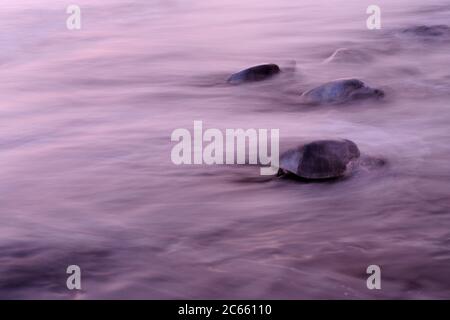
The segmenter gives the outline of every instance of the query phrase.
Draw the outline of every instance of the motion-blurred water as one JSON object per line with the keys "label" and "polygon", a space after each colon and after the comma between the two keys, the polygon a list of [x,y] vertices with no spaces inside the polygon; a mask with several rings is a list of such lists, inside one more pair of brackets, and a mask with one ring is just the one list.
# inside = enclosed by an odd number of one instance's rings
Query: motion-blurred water
{"label": "motion-blurred water", "polygon": [[[378,1],[382,14],[382,30],[366,29],[366,9],[373,1],[149,0],[76,0],[82,9],[82,30],[66,30],[66,1],[3,0],[0,18],[0,298],[419,298],[448,298],[450,294],[450,104],[449,38],[424,38],[404,35],[400,30],[411,26],[449,23],[449,1]],[[194,120],[201,120],[207,128],[280,128],[282,149],[304,139],[341,137],[355,141],[363,154],[384,158],[388,164],[376,170],[361,170],[348,179],[320,184],[261,178],[257,166],[175,166],[170,159],[172,131],[177,128],[192,129]],[[362,102],[342,106],[306,107],[298,104],[299,93],[323,82],[345,77],[356,77],[387,92],[383,102]],[[255,64],[276,63],[283,68],[291,67],[294,60],[298,68],[270,81],[236,87],[222,85],[230,74]],[[363,51],[367,59],[353,63],[323,63],[336,49],[344,47]],[[81,266],[83,290],[77,293],[66,290],[66,268],[73,263]],[[382,266],[382,291],[366,289],[366,269],[371,263]]]}

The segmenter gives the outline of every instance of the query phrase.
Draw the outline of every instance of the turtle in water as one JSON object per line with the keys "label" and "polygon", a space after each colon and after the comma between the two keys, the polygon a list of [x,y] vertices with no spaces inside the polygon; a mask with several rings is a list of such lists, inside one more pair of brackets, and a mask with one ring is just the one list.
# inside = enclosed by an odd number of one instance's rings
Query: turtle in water
{"label": "turtle in water", "polygon": [[275,64],[263,64],[246,69],[232,75],[227,81],[230,84],[240,84],[249,82],[253,82],[260,81],[268,79],[277,74],[281,72],[281,70],[279,66]]}
{"label": "turtle in water", "polygon": [[315,180],[335,178],[341,177],[351,172],[360,156],[360,151],[355,143],[346,139],[332,139],[330,140],[319,140],[311,142],[290,150],[281,155],[280,160],[280,168],[277,176],[282,176],[292,174],[301,178]]}
{"label": "turtle in water", "polygon": [[340,104],[355,100],[373,98],[378,99],[384,97],[384,93],[382,90],[369,87],[364,84],[361,80],[355,79],[339,79],[324,84],[301,94],[301,102],[305,104]]}
{"label": "turtle in water", "polygon": [[446,25],[429,25],[431,26],[423,25],[419,25],[421,26],[416,26],[407,28],[402,31],[403,34],[416,35],[414,36],[425,37],[438,37],[450,34],[450,27]]}

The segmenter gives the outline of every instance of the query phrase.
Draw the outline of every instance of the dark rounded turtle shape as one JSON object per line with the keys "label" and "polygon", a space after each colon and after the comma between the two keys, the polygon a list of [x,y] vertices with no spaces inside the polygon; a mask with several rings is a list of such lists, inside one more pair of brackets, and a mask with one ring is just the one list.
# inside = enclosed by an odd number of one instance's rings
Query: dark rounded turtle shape
{"label": "dark rounded turtle shape", "polygon": [[265,80],[281,72],[279,66],[275,64],[263,64],[265,65],[260,65],[249,68],[241,71],[232,75],[227,81],[228,83],[233,84],[240,84],[248,82],[252,82]]}
{"label": "dark rounded turtle shape", "polygon": [[384,92],[379,89],[375,89],[367,86],[361,81],[357,79],[341,79],[332,81],[310,90],[302,94],[301,98],[301,102],[307,104],[338,104],[360,99],[376,98],[376,99],[384,97]]}
{"label": "dark rounded turtle shape", "polygon": [[332,140],[320,140],[311,142],[290,150],[281,155],[280,160],[280,170],[279,175],[288,174],[290,173],[305,179],[326,179],[342,177],[351,171],[360,155],[360,151],[355,143],[349,140],[343,139],[334,139]]}
{"label": "dark rounded turtle shape", "polygon": [[418,26],[407,28],[403,30],[403,33],[423,37],[437,37],[450,34],[450,27],[446,25],[433,25],[429,26],[423,25],[419,25],[421,26]]}

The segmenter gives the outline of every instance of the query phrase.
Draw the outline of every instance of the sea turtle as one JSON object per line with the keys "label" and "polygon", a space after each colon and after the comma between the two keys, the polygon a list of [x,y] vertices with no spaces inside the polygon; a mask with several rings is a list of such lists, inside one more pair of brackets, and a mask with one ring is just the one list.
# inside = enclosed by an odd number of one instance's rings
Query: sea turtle
{"label": "sea turtle", "polygon": [[366,86],[361,80],[355,79],[339,79],[324,84],[301,94],[301,102],[305,104],[338,104],[348,102],[354,100],[361,99],[374,98],[378,99],[384,96],[384,92],[380,89],[376,89]]}
{"label": "sea turtle", "polygon": [[248,82],[252,82],[265,80],[281,72],[281,70],[279,66],[275,64],[263,64],[246,69],[232,75],[227,81],[228,83],[233,84],[240,84]]}
{"label": "sea turtle", "polygon": [[402,31],[403,34],[416,35],[414,36],[425,37],[438,37],[450,34],[450,27],[446,25],[429,25],[431,26],[423,25],[419,25],[421,26],[416,26],[407,28]]}
{"label": "sea turtle", "polygon": [[342,139],[333,139],[329,140],[321,140],[313,141],[290,150],[281,155],[280,160],[280,169],[278,173],[279,176],[293,174],[301,178],[308,179],[327,179],[341,177],[351,172],[355,165],[357,160],[360,156],[360,152],[356,144],[350,140]]}

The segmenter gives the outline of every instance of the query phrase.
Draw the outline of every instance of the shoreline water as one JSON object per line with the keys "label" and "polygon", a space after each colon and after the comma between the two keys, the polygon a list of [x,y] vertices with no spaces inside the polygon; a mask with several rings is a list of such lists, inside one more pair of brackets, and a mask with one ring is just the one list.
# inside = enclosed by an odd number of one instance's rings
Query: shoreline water
{"label": "shoreline water", "polygon": [[[81,31],[67,31],[64,3],[9,0],[0,14],[2,32],[0,60],[3,81],[0,87],[0,219],[0,298],[94,299],[99,298],[206,299],[304,299],[448,298],[450,291],[450,231],[449,105],[449,42],[398,35],[407,27],[448,23],[449,6],[438,0],[425,5],[418,1],[381,1],[382,30],[366,30],[366,1],[323,1],[303,3],[258,1],[143,1],[78,1],[84,12]],[[278,179],[260,180],[257,166],[175,166],[171,160],[171,133],[178,128],[191,128],[194,120],[200,120],[211,128],[280,128],[280,151],[295,146],[305,140],[340,137],[355,141],[362,153],[388,161],[380,170],[359,170],[350,178],[322,183],[300,183]],[[387,93],[382,101],[362,101],[351,105],[303,107],[298,104],[301,93],[331,80],[351,77],[362,79]],[[295,72],[284,73],[269,81],[240,86],[226,86],[226,80],[236,71],[264,63],[276,63],[282,67],[296,60]],[[352,63],[322,63],[341,47],[359,50],[372,59]],[[76,293],[66,290],[66,267],[75,264],[83,271],[83,291]],[[366,289],[367,267],[374,264],[382,267],[382,291]]]}

